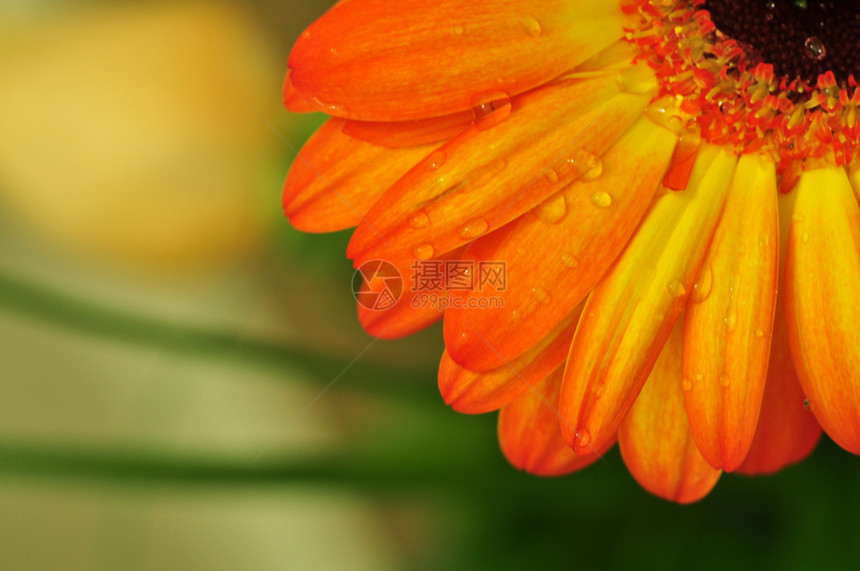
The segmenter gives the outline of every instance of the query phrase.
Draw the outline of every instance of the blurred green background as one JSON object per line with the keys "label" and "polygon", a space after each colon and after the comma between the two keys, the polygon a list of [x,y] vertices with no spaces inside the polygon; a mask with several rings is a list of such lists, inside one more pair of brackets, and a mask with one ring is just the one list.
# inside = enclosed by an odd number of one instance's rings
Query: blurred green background
{"label": "blurred green background", "polygon": [[495,415],[469,417],[449,411],[436,392],[436,366],[443,346],[438,326],[407,340],[374,342],[358,326],[350,290],[352,269],[343,254],[349,233],[312,237],[292,231],[280,213],[280,188],[295,151],[324,118],[288,115],[280,105],[280,89],[291,43],[330,3],[322,0],[122,3],[7,0],[0,4],[0,513],[0,569],[397,569],[561,567],[568,568],[830,568],[856,566],[860,533],[860,462],[825,439],[809,461],[769,478],[724,477],[708,498],[692,506],[678,507],[648,496],[629,476],[616,451],[582,473],[559,479],[537,479],[508,467],[495,442]]}

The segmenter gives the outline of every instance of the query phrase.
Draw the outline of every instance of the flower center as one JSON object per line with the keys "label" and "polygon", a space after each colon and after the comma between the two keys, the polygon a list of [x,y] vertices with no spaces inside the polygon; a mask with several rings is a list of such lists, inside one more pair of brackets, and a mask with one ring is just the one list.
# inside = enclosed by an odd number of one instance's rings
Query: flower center
{"label": "flower center", "polygon": [[706,0],[704,8],[710,13],[711,19],[720,33],[735,40],[744,47],[749,62],[753,65],[761,62],[773,64],[775,74],[784,76],[790,80],[800,79],[814,85],[819,75],[832,71],[839,85],[846,85],[849,76],[860,77],[860,42],[857,31],[860,27],[860,2],[853,0]]}

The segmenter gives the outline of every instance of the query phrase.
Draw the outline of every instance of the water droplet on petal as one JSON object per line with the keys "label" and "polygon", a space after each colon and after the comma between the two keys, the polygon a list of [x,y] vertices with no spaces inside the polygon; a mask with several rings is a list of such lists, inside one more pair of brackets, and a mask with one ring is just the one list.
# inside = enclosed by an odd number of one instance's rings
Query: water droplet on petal
{"label": "water droplet on petal", "polygon": [[420,260],[424,260],[432,258],[435,252],[435,249],[432,244],[428,243],[423,243],[413,248],[413,253],[416,258]]}
{"label": "water droplet on petal", "polygon": [[348,108],[343,104],[327,102],[315,97],[314,102],[321,111],[329,115],[336,116],[348,116]]}
{"label": "water droplet on petal", "polygon": [[724,388],[728,387],[730,383],[730,378],[728,374],[721,374],[719,378],[719,384]]}
{"label": "water droplet on petal", "polygon": [[696,378],[697,381],[701,382],[704,378],[704,377],[703,373],[697,373]]}
{"label": "water droplet on petal", "polygon": [[815,36],[813,36],[806,39],[804,43],[805,52],[808,58],[818,61],[822,60],[826,57],[827,53],[826,47],[822,40]]}
{"label": "water droplet on petal", "polygon": [[692,289],[690,296],[690,300],[695,303],[700,303],[707,299],[711,292],[713,279],[710,265],[706,265],[701,268]]}
{"label": "water droplet on petal", "polygon": [[506,93],[500,91],[481,95],[475,98],[473,102],[473,106],[474,126],[479,130],[486,130],[499,124],[506,120],[510,115],[512,108],[510,98]]}
{"label": "water droplet on petal", "polygon": [[470,240],[477,238],[486,232],[488,228],[488,224],[483,218],[478,218],[468,222],[458,230],[457,234],[461,239]]}
{"label": "water droplet on petal", "polygon": [[555,170],[551,168],[547,168],[543,174],[551,184],[556,184],[559,180],[558,174]]}
{"label": "water droplet on petal", "polygon": [[571,158],[567,159],[568,166],[572,167],[574,176],[586,181],[596,179],[601,176],[603,167],[602,162],[597,156],[584,150],[578,150]]}
{"label": "water droplet on petal", "polygon": [[687,292],[682,282],[675,280],[668,284],[668,290],[670,295],[674,298],[678,298],[682,296]]}
{"label": "water droplet on petal", "polygon": [[529,36],[534,37],[538,37],[542,33],[542,29],[540,23],[534,17],[529,15],[521,19],[521,23],[524,29]]}
{"label": "water droplet on petal", "polygon": [[436,170],[440,168],[446,163],[447,157],[444,151],[440,150],[436,150],[428,156],[427,160],[427,167],[431,170]]}
{"label": "water droplet on petal", "polygon": [[760,329],[756,329],[755,333],[755,337],[758,338],[763,338],[765,334],[764,330],[759,328]]}
{"label": "water droplet on petal", "polygon": [[581,428],[576,430],[576,445],[584,447],[590,447],[591,439],[590,433],[587,429]]}
{"label": "water droplet on petal", "polygon": [[417,229],[426,228],[429,224],[429,217],[426,212],[422,210],[418,210],[409,216],[408,222],[410,227]]}
{"label": "water droplet on petal", "polygon": [[550,294],[544,289],[539,287],[532,289],[534,295],[539,302],[545,305],[549,304],[551,300]]}
{"label": "water droplet on petal", "polygon": [[724,321],[728,333],[733,333],[737,322],[737,313],[731,307],[726,314]]}
{"label": "water droplet on petal", "polygon": [[565,216],[567,212],[566,202],[562,193],[556,193],[541,204],[537,210],[537,215],[539,219],[548,224],[554,224],[560,222]]}
{"label": "water droplet on petal", "polygon": [[599,208],[609,208],[612,204],[612,198],[607,192],[603,191],[595,192],[591,197],[591,201],[593,205]]}
{"label": "water droplet on petal", "polygon": [[683,390],[687,392],[691,390],[693,386],[693,384],[691,380],[687,378],[684,378],[682,382],[682,386]]}
{"label": "water droplet on petal", "polygon": [[579,262],[577,258],[569,254],[562,254],[562,260],[563,264],[569,268],[574,268],[578,266]]}

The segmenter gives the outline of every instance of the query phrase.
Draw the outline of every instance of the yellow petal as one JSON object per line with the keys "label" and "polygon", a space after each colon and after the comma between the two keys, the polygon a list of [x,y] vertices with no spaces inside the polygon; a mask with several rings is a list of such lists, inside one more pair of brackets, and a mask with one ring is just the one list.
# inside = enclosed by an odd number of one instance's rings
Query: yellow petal
{"label": "yellow petal", "polygon": [[795,190],[796,199],[788,246],[785,281],[787,325],[792,354],[803,389],[821,426],[836,443],[855,454],[860,454],[860,301],[860,211],[844,169],[833,167],[804,172]]}
{"label": "yellow petal", "polygon": [[723,214],[698,278],[685,315],[683,368],[686,406],[694,437],[703,456],[716,468],[732,471],[743,461],[753,440],[765,384],[775,305],[779,240],[775,165],[771,160],[751,155],[740,157]]}
{"label": "yellow petal", "polygon": [[565,420],[561,427],[569,444],[578,452],[601,447],[612,436],[639,392],[686,301],[718,221],[737,160],[727,151],[711,147],[702,147],[688,188],[680,192],[667,192],[655,203],[625,251],[607,275],[595,288],[587,301],[569,353],[560,402],[560,411]]}
{"label": "yellow petal", "polygon": [[658,496],[681,503],[695,502],[708,494],[719,479],[721,472],[710,465],[701,454],[696,445],[686,416],[682,384],[682,327],[680,321],[674,328],[639,395],[620,427],[618,436],[621,453],[625,463],[633,476],[645,489]]}

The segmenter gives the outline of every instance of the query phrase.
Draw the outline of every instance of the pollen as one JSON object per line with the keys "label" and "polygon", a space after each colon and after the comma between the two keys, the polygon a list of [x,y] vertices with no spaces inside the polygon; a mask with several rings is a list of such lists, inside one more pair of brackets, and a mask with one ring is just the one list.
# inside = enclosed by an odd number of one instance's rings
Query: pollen
{"label": "pollen", "polygon": [[[803,18],[787,18],[775,24],[771,21],[789,8],[762,1],[762,22],[756,21],[757,12],[735,13],[756,2],[740,3],[710,0],[675,1],[657,0],[631,0],[623,8],[631,17],[631,26],[626,29],[626,39],[640,51],[639,59],[654,70],[660,86],[659,99],[677,101],[677,113],[686,131],[693,132],[709,143],[733,147],[738,154],[759,152],[772,154],[784,179],[780,190],[788,190],[804,166],[819,162],[841,166],[851,164],[858,157],[858,144],[860,95],[854,75],[854,49],[849,56],[841,57],[837,46],[822,39],[831,37],[826,29],[813,38],[807,29],[809,23]],[[751,37],[770,24],[788,38],[807,37],[796,49],[779,41],[751,43]],[[846,25],[831,15],[826,15],[833,29]],[[751,17],[755,25],[728,24]]]}

